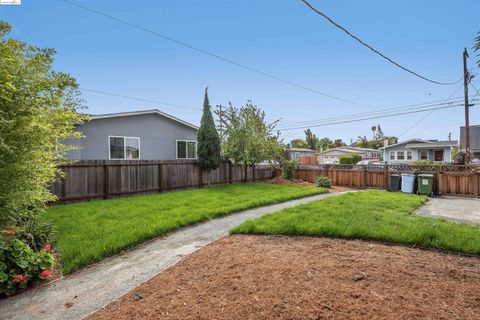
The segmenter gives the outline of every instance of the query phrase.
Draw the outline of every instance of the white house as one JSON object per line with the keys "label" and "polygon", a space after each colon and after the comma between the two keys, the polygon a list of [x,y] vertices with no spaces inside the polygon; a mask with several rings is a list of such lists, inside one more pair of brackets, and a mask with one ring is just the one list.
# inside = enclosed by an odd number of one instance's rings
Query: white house
{"label": "white house", "polygon": [[339,147],[330,149],[320,153],[319,156],[319,164],[335,164],[339,163],[340,157],[344,156],[348,156],[356,154],[361,156],[363,161],[364,160],[380,161],[383,153],[380,150],[367,148],[345,146],[343,147]]}
{"label": "white house", "polygon": [[429,160],[435,162],[444,162],[449,163],[452,161],[451,157],[452,149],[458,146],[458,141],[441,141],[433,140],[411,139],[380,148],[384,154],[384,160],[390,163],[405,163],[407,164],[417,160]]}

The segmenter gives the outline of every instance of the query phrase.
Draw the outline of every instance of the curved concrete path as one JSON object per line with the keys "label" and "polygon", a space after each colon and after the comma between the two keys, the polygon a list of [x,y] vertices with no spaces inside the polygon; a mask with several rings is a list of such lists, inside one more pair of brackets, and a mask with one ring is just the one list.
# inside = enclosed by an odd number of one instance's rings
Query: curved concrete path
{"label": "curved concrete path", "polygon": [[244,211],[205,222],[176,231],[162,238],[158,238],[137,247],[123,255],[119,255],[108,258],[83,270],[31,291],[16,296],[0,302],[0,319],[40,319],[44,320],[55,319],[81,319],[120,297],[179,261],[182,257],[191,253],[228,234],[230,229],[249,219],[253,219],[272,212],[317,200],[339,195],[346,192],[317,195],[289,201],[277,204]]}

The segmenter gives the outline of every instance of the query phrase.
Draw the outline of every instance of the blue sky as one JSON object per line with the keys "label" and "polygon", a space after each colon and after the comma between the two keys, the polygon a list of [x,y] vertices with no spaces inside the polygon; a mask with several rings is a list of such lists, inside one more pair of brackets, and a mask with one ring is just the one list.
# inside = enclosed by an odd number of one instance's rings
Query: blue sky
{"label": "blue sky", "polygon": [[[0,6],[0,18],[10,23],[14,29],[11,36],[38,46],[56,48],[55,69],[70,73],[84,87],[197,108],[201,108],[204,88],[208,85],[211,104],[242,104],[250,98],[267,113],[268,120],[282,118],[283,123],[332,117],[392,107],[462,96],[461,84],[450,86],[434,85],[414,77],[386,62],[307,9],[299,0],[147,0],[143,1],[105,0],[73,0],[79,3],[263,71],[330,94],[358,102],[368,107],[339,102],[262,76],[204,55],[56,0],[23,0],[21,6]],[[465,46],[470,52],[479,29],[480,0],[407,0],[397,1],[311,0],[313,4],[354,33],[390,57],[424,75],[439,81],[454,81],[462,78],[462,51]],[[359,135],[371,136],[370,126],[380,124],[385,134],[398,135],[423,118],[425,113],[366,121],[311,129],[320,137],[341,138],[348,142]],[[198,125],[201,115],[198,110],[177,108],[84,92],[89,111],[94,114],[157,108]],[[457,139],[463,119],[463,110],[437,110],[400,138],[407,139],[412,137],[446,139],[449,132]],[[302,129],[282,133],[285,140],[303,136]],[[472,109],[471,124],[480,124],[478,107]],[[474,58],[470,60],[470,69],[478,74]],[[480,78],[473,82],[480,89]]]}

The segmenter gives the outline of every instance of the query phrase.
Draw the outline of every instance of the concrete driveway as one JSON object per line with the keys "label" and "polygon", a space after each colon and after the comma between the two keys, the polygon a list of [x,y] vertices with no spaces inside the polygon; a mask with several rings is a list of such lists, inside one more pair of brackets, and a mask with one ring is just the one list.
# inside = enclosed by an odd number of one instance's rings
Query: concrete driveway
{"label": "concrete driveway", "polygon": [[480,199],[468,198],[446,197],[439,198],[432,198],[417,210],[414,214],[435,218],[442,218],[456,222],[468,224],[480,224]]}

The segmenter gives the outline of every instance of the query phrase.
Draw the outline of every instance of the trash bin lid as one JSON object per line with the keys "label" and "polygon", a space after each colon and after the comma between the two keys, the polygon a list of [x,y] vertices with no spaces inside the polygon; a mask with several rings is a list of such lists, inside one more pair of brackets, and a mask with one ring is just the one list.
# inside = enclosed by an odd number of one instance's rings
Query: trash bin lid
{"label": "trash bin lid", "polygon": [[413,176],[413,177],[416,175],[412,174],[402,173],[402,176]]}
{"label": "trash bin lid", "polygon": [[431,174],[418,174],[418,177],[428,178],[432,178],[435,176]]}
{"label": "trash bin lid", "polygon": [[391,177],[400,177],[400,175],[398,174],[391,174]]}

